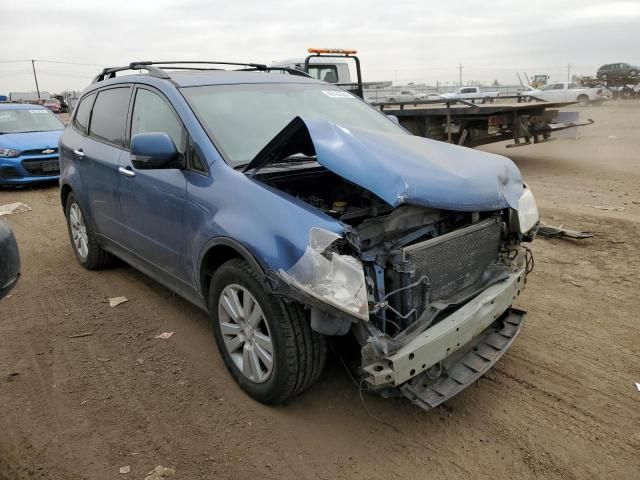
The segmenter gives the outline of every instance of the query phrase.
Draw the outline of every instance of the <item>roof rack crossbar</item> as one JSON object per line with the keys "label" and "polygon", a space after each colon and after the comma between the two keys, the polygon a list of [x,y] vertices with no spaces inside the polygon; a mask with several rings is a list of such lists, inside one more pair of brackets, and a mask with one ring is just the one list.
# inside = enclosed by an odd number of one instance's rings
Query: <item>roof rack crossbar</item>
{"label": "roof rack crossbar", "polygon": [[[190,69],[187,67],[181,67],[176,65],[223,65],[247,67],[251,70],[266,71],[274,69],[280,70],[280,68],[269,68],[264,64],[235,62],[213,61],[138,61],[132,62],[127,66],[105,68],[93,79],[92,83],[96,83],[108,79],[115,78],[117,72],[128,70],[147,70],[149,74],[155,77],[165,79],[170,79],[170,75],[161,68],[160,66],[183,70]],[[203,68],[192,68],[192,70],[208,70]],[[209,70],[216,70],[212,68]]]}
{"label": "roof rack crossbar", "polygon": [[262,71],[266,72],[275,71],[280,71],[288,73],[291,75],[307,77],[308,78],[313,78],[309,74],[300,70],[294,68],[284,67],[267,67],[263,69],[247,69],[242,71]]}
{"label": "roof rack crossbar", "polygon": [[148,71],[150,75],[160,78],[169,79],[170,77],[167,73],[162,70],[151,65],[151,62],[131,62],[128,66],[116,67],[108,67],[103,69],[102,72],[93,79],[92,83],[96,83],[108,79],[115,78],[117,72],[129,70],[139,70],[143,69]]}
{"label": "roof rack crossbar", "polygon": [[214,61],[154,61],[152,62],[135,62],[140,64],[149,65],[164,65],[169,66],[174,65],[187,64],[200,65],[205,64],[239,66],[244,66],[258,69],[263,70],[268,68],[265,64],[251,63],[236,62]]}

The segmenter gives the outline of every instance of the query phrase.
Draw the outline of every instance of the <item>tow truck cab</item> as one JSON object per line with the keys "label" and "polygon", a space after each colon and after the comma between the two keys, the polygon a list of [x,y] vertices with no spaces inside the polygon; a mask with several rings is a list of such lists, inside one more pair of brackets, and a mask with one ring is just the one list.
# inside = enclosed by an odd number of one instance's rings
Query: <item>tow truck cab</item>
{"label": "tow truck cab", "polygon": [[[363,99],[363,89],[362,78],[359,59],[356,55],[358,51],[351,49],[309,48],[308,51],[309,55],[305,58],[290,59],[278,62],[274,62],[270,67],[294,69],[301,71],[316,79],[340,86],[340,87],[353,93]],[[352,81],[350,64],[355,65],[355,82]]]}

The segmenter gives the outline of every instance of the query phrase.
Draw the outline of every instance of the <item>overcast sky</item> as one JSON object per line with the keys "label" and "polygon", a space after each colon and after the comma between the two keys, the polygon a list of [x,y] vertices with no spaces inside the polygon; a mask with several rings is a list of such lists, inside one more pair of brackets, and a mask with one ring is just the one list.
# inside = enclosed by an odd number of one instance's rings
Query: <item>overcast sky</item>
{"label": "overcast sky", "polygon": [[304,56],[307,47],[338,47],[359,49],[365,80],[391,80],[397,83],[416,82],[457,82],[459,64],[463,65],[463,81],[475,80],[517,84],[516,72],[547,74],[558,80],[566,80],[568,63],[572,74],[594,75],[598,65],[614,62],[640,63],[640,1],[566,0],[507,1],[503,0],[432,2],[413,0],[396,1],[328,0],[240,0],[236,1],[188,0],[183,2],[162,0],[55,0],[0,0],[0,31],[2,35],[0,56],[0,92],[35,90],[30,63],[7,61],[35,59],[91,65],[36,62],[41,90],[83,89],[101,67],[126,64],[133,60],[153,60],[204,59],[269,63],[273,61]]}

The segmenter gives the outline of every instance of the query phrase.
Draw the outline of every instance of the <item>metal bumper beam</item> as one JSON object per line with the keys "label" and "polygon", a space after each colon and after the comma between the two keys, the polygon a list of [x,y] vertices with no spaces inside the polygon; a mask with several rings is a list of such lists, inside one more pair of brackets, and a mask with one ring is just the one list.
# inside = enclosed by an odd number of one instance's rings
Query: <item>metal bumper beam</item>
{"label": "metal bumper beam", "polygon": [[454,355],[450,358],[443,360],[438,377],[434,379],[428,372],[424,372],[399,387],[400,392],[413,403],[425,410],[429,410],[441,404],[454,396],[472,384],[488,371],[502,356],[510,347],[520,331],[526,312],[510,307],[506,312],[473,342],[470,349],[462,355]]}
{"label": "metal bumper beam", "polygon": [[413,339],[393,354],[363,367],[365,380],[374,387],[399,386],[457,352],[462,351],[508,310],[524,288],[526,273],[523,265],[511,272],[506,279],[489,287],[457,310]]}

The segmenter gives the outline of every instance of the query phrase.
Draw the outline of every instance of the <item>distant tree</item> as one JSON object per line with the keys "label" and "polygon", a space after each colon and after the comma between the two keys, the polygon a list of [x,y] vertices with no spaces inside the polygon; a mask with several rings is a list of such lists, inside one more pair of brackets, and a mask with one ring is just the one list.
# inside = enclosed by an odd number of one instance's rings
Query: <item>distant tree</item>
{"label": "distant tree", "polygon": [[498,86],[500,85],[498,79],[495,79],[492,84],[492,86]]}

